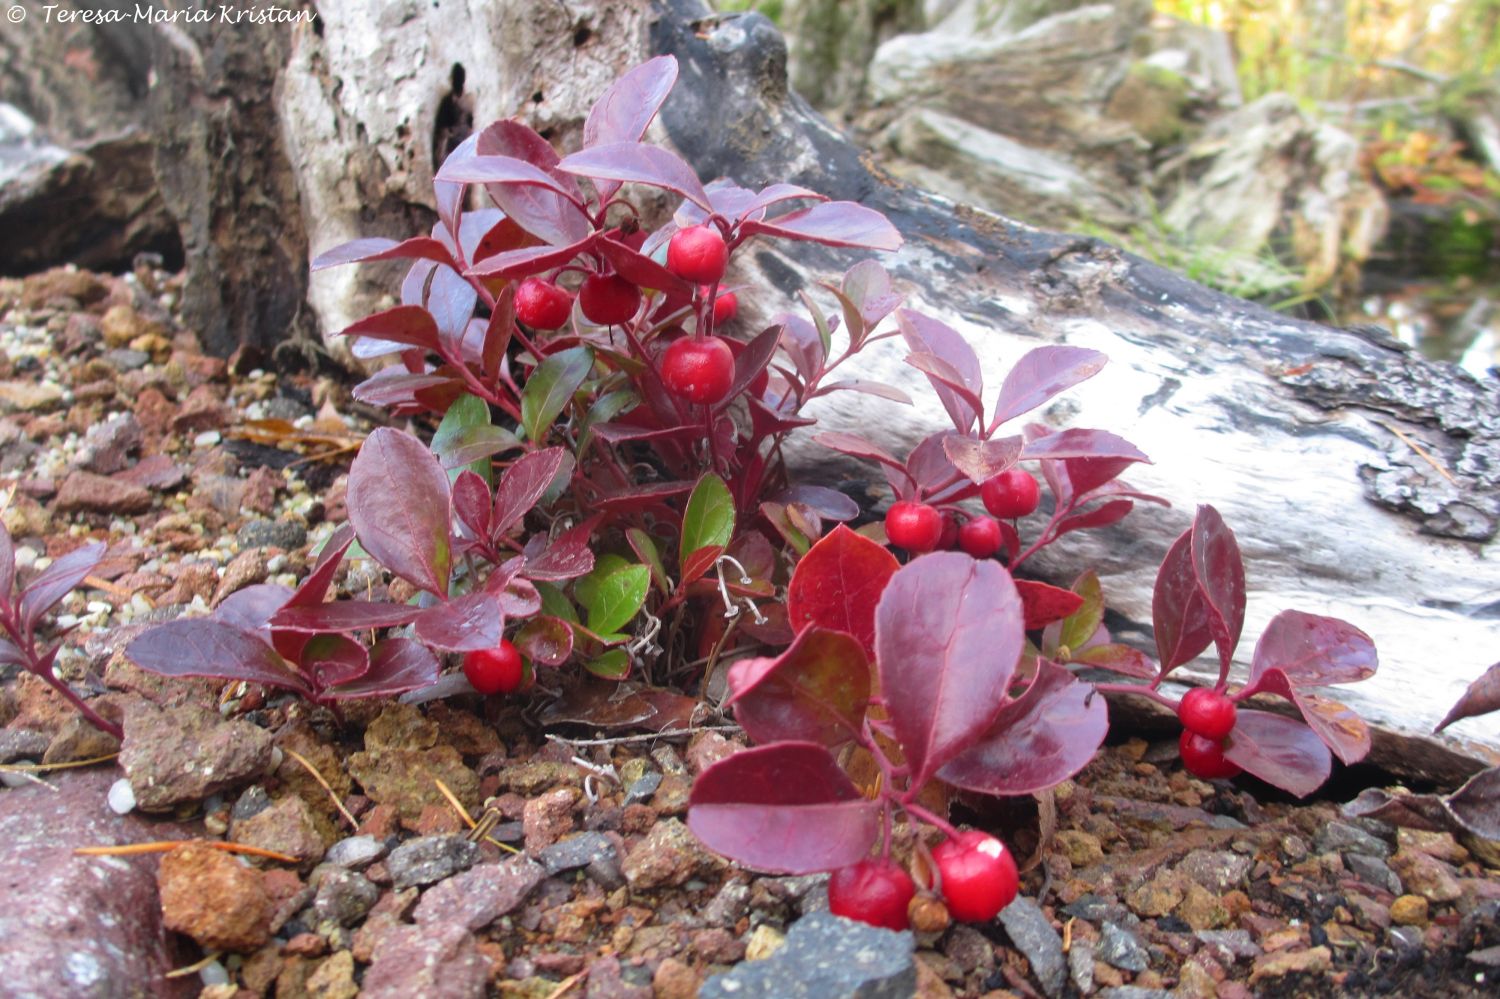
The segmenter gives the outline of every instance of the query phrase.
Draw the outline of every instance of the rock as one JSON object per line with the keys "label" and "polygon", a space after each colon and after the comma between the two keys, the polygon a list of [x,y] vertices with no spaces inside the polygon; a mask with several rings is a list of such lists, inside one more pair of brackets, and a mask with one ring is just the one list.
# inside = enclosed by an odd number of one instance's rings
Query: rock
{"label": "rock", "polygon": [[1103,861],[1104,855],[1102,844],[1098,837],[1080,830],[1064,830],[1056,833],[1055,842],[1057,847],[1075,868],[1083,868]]}
{"label": "rock", "polygon": [[1141,917],[1150,918],[1166,916],[1184,900],[1186,879],[1174,871],[1162,871],[1150,880],[1126,891],[1125,901],[1131,910]]}
{"label": "rock", "polygon": [[480,802],[478,777],[464,764],[459,753],[450,746],[441,745],[426,749],[383,749],[352,754],[346,761],[348,772],[360,785],[367,796],[378,803],[390,804],[397,809],[404,824],[414,826],[426,806],[432,804],[447,807],[447,800],[435,786],[434,779],[441,779],[471,814],[478,809]]}
{"label": "rock", "polygon": [[1318,946],[1305,950],[1288,950],[1265,954],[1254,961],[1249,981],[1252,987],[1267,979],[1275,979],[1293,975],[1305,975],[1316,976],[1325,974],[1332,968],[1332,954],[1327,946]]}
{"label": "rock", "polygon": [[318,830],[313,814],[303,799],[295,794],[287,794],[259,813],[247,818],[233,820],[229,830],[229,840],[295,857],[302,863],[304,870],[322,859],[326,845]]}
{"label": "rock", "polygon": [[1193,850],[1175,866],[1176,872],[1191,881],[1217,894],[1221,894],[1243,885],[1255,858],[1228,851],[1218,850]]}
{"label": "rock", "polygon": [[418,924],[453,923],[472,931],[482,930],[496,919],[513,911],[550,872],[531,860],[521,857],[498,863],[479,864],[429,889],[422,897],[413,915]]}
{"label": "rock", "polygon": [[1192,882],[1188,887],[1184,898],[1176,910],[1181,919],[1194,931],[1213,929],[1224,926],[1230,920],[1230,913],[1221,900],[1220,896],[1198,884]]}
{"label": "rock", "polygon": [[1105,922],[1102,927],[1097,952],[1098,957],[1113,966],[1122,970],[1137,972],[1145,971],[1150,965],[1150,956],[1133,933],[1112,922]]}
{"label": "rock", "polygon": [[1247,960],[1260,955],[1261,949],[1254,941],[1250,933],[1242,929],[1235,930],[1221,930],[1199,931],[1195,934],[1199,940],[1228,956],[1228,960],[1221,960],[1221,963],[1230,964],[1237,960]]}
{"label": "rock", "polygon": [[3,992],[17,997],[111,996],[130,983],[156,982],[157,994],[172,997],[196,995],[194,984],[164,979],[165,973],[182,963],[163,928],[155,881],[160,855],[82,858],[72,854],[75,847],[142,842],[187,834],[185,830],[133,815],[117,815],[104,804],[107,792],[117,773],[107,767],[48,775],[49,789],[31,784],[0,792],[0,899],[0,937],[5,943]]}
{"label": "rock", "polygon": [[120,763],[134,790],[139,807],[146,811],[165,811],[181,803],[199,801],[212,794],[232,788],[268,772],[271,761],[271,736],[262,729],[244,720],[222,721],[218,715],[188,704],[159,708],[145,701],[132,701],[126,712]]}
{"label": "rock", "polygon": [[407,999],[418,996],[428,999],[484,999],[490,963],[479,950],[474,937],[461,925],[450,923],[416,926],[398,926],[383,934],[375,946],[372,963],[365,972],[360,993],[361,999]]}
{"label": "rock", "polygon": [[728,739],[719,732],[708,731],[698,733],[689,742],[686,753],[686,762],[690,773],[696,775],[701,773],[704,769],[744,748],[743,746]]}
{"label": "rock", "polygon": [[701,913],[701,919],[706,925],[725,927],[734,926],[745,914],[748,909],[751,892],[750,886],[740,881],[731,880],[725,883]]}
{"label": "rock", "polygon": [[[29,309],[38,309],[56,299],[70,299],[85,307],[95,305],[110,294],[110,285],[100,275],[72,266],[58,266],[26,277],[20,301]],[[15,134],[16,128],[25,129],[12,115],[13,107],[5,112],[5,129]]]}
{"label": "rock", "polygon": [[1397,897],[1390,906],[1390,921],[1399,926],[1427,926],[1429,905],[1428,899],[1420,895],[1408,894]]}
{"label": "rock", "polygon": [[652,989],[656,999],[697,999],[702,982],[702,976],[686,963],[674,957],[667,957],[659,963],[652,979]]}
{"label": "rock", "polygon": [[243,551],[233,558],[226,567],[209,601],[210,607],[215,607],[231,594],[247,586],[265,581],[268,574],[266,553],[258,549]]}
{"label": "rock", "polygon": [[353,870],[358,870],[383,857],[387,850],[382,841],[368,835],[355,835],[340,840],[332,845],[324,856],[324,862]]}
{"label": "rock", "polygon": [[1335,821],[1327,824],[1320,829],[1314,842],[1320,851],[1362,855],[1384,859],[1391,856],[1392,848],[1386,841],[1349,822]]}
{"label": "rock", "polygon": [[84,471],[73,471],[63,480],[54,503],[55,509],[62,513],[90,512],[117,515],[131,515],[145,512],[153,506],[154,498],[149,490],[126,480],[103,476]]}
{"label": "rock", "polygon": [[1049,997],[1061,995],[1067,984],[1068,971],[1061,938],[1034,900],[1026,896],[1019,896],[999,913],[999,919],[1011,941],[1030,963],[1033,975],[1041,986],[1043,993]]}
{"label": "rock", "polygon": [[1460,865],[1470,860],[1470,852],[1457,842],[1451,832],[1439,832],[1406,828],[1399,828],[1396,832],[1398,845],[1402,849],[1424,853],[1446,863]]}
{"label": "rock", "polygon": [[1431,902],[1451,902],[1460,898],[1463,893],[1453,870],[1449,865],[1427,854],[1403,848],[1392,857],[1391,864],[1408,892],[1422,896]]}
{"label": "rock", "polygon": [[[217,431],[225,426],[229,418],[229,411],[221,397],[222,390],[205,383],[194,388],[182,403],[172,421],[172,428],[179,433],[188,434]],[[215,439],[204,443],[211,445],[219,441]]]}
{"label": "rock", "polygon": [[670,885],[681,885],[694,876],[706,873],[722,865],[722,861],[704,851],[687,827],[678,819],[666,819],[654,826],[648,835],[630,850],[623,865],[624,874],[633,890],[643,890]]}
{"label": "rock", "polygon": [[110,475],[124,470],[129,463],[129,455],[139,450],[144,440],[143,428],[133,414],[128,412],[110,417],[104,423],[91,426],[86,434],[77,461],[81,469],[102,475]]}
{"label": "rock", "polygon": [[287,551],[296,551],[306,544],[306,527],[297,522],[289,520],[262,520],[250,520],[238,530],[236,537],[241,549],[275,547]]}
{"label": "rock", "polygon": [[259,873],[229,854],[201,843],[188,843],[164,855],[158,877],[163,920],[167,927],[190,936],[206,949],[250,952],[265,944],[269,938],[272,907]]}
{"label": "rock", "polygon": [[378,900],[381,892],[374,884],[360,874],[345,869],[325,866],[318,881],[313,903],[314,912],[320,921],[330,921],[340,926],[351,926],[363,920]]}
{"label": "rock", "polygon": [[412,839],[395,848],[385,862],[397,890],[412,886],[427,885],[442,880],[477,863],[482,856],[478,845],[459,835],[439,835]]}
{"label": "rock", "polygon": [[308,999],[355,999],[361,992],[354,979],[355,963],[352,951],[342,950],[320,962],[304,982]]}
{"label": "rock", "polygon": [[[97,728],[81,715],[75,715],[66,721],[51,739],[42,758],[43,763],[57,763],[99,758],[118,752],[121,743],[114,736]],[[92,706],[111,720],[118,721],[122,714],[112,696],[96,699]]]}
{"label": "rock", "polygon": [[1403,888],[1399,878],[1386,862],[1378,857],[1355,853],[1346,853],[1343,859],[1349,870],[1366,883],[1385,889],[1395,895],[1403,894]]}
{"label": "rock", "polygon": [[791,925],[784,945],[767,959],[742,963],[727,973],[710,977],[699,992],[700,999],[756,998],[773,999],[907,999],[915,992],[917,977],[913,956],[914,942],[909,932],[897,933],[823,913],[814,913]]}
{"label": "rock", "polygon": [[555,789],[527,802],[523,811],[523,826],[527,851],[534,854],[553,844],[564,834],[573,828],[573,807],[582,795],[577,789],[567,787]]}
{"label": "rock", "polygon": [[0,413],[15,412],[45,412],[58,406],[64,398],[64,391],[62,387],[49,382],[23,381],[0,381]]}
{"label": "rock", "polygon": [[117,481],[123,482],[159,492],[170,492],[187,480],[189,474],[187,469],[173,461],[168,455],[158,453],[147,456],[133,466],[121,472],[115,477]]}
{"label": "rock", "polygon": [[618,855],[613,841],[603,833],[593,832],[583,832],[560,841],[543,849],[537,856],[549,876],[599,863],[618,863]]}

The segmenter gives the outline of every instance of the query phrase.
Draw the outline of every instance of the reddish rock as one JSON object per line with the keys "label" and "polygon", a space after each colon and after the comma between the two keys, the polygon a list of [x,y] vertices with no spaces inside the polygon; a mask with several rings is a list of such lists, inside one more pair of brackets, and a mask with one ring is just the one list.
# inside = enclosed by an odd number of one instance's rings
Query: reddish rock
{"label": "reddish rock", "polygon": [[490,963],[477,948],[474,937],[460,925],[440,924],[427,926],[394,928],[382,935],[375,946],[372,963],[365,974],[360,995],[363,999],[407,999],[416,995],[428,999],[481,999],[485,994]]}
{"label": "reddish rock", "polygon": [[[110,475],[124,470],[129,462],[129,455],[141,447],[143,440],[143,429],[133,414],[127,413],[114,416],[88,430],[78,457],[78,466],[84,470],[102,475]],[[110,394],[114,393],[111,385]]]}
{"label": "reddish rock", "polygon": [[130,468],[118,474],[117,479],[151,490],[161,492],[168,492],[180,486],[188,478],[188,470],[177,464],[167,455],[159,453],[147,456]]}
{"label": "reddish rock", "polygon": [[49,788],[29,785],[0,793],[0,899],[0,940],[4,941],[2,993],[15,996],[125,996],[152,982],[153,995],[172,997],[197,995],[197,981],[165,980],[164,973],[187,961],[164,931],[155,887],[159,855],[85,858],[73,855],[74,847],[132,843],[188,835],[183,828],[112,813],[106,805],[106,793],[119,774],[110,767],[48,775]]}
{"label": "reddish rock", "polygon": [[215,607],[231,594],[247,586],[265,581],[268,574],[266,554],[262,549],[246,550],[235,556],[225,568],[209,600],[210,606]]}
{"label": "reddish rock", "polygon": [[471,931],[477,931],[516,908],[545,877],[545,870],[538,864],[523,857],[502,862],[481,864],[437,884],[423,895],[413,915],[418,924],[456,923]]}
{"label": "reddish rock", "polygon": [[131,482],[83,471],[73,471],[63,480],[54,503],[55,510],[63,513],[92,512],[119,515],[139,514],[149,510],[154,500],[152,494],[146,489]]}
{"label": "reddish rock", "polygon": [[221,429],[226,425],[229,416],[228,411],[222,400],[222,391],[204,383],[193,389],[184,401],[171,422],[172,429],[180,433],[195,433],[206,430]]}
{"label": "reddish rock", "polygon": [[302,798],[294,794],[289,794],[276,801],[268,808],[248,818],[233,821],[228,835],[232,841],[296,857],[305,869],[321,859],[327,846],[319,832],[311,810]]}
{"label": "reddish rock", "polygon": [[188,843],[163,856],[158,877],[163,921],[167,927],[190,936],[206,949],[250,952],[265,944],[269,938],[273,904],[263,885],[260,873],[229,854],[202,843]]}
{"label": "reddish rock", "polygon": [[169,428],[178,408],[156,387],[146,387],[136,395],[133,412],[143,429],[156,436],[164,434]]}
{"label": "reddish rock", "polygon": [[526,849],[533,854],[556,842],[573,828],[573,807],[580,797],[580,792],[576,788],[565,787],[555,789],[526,803],[523,813],[523,825]]}
{"label": "reddish rock", "polygon": [[224,721],[216,714],[187,704],[161,708],[144,701],[135,701],[127,708],[120,762],[134,790],[138,807],[146,811],[166,811],[180,803],[198,801],[214,793],[232,788],[267,772],[271,759],[271,739],[268,733],[247,721]]}
{"label": "reddish rock", "polygon": [[659,823],[630,852],[623,865],[624,874],[633,889],[641,890],[670,885],[680,885],[695,876],[707,874],[724,863],[705,852],[696,839],[680,820],[669,819]]}
{"label": "reddish rock", "polygon": [[699,732],[689,743],[686,755],[688,767],[693,774],[698,774],[713,764],[737,752],[745,747],[724,737],[720,732]]}
{"label": "reddish rock", "polygon": [[80,305],[88,306],[99,303],[109,295],[109,285],[105,278],[88,271],[79,270],[71,266],[59,266],[25,278],[20,300],[28,309],[38,309],[57,299],[71,299]]}

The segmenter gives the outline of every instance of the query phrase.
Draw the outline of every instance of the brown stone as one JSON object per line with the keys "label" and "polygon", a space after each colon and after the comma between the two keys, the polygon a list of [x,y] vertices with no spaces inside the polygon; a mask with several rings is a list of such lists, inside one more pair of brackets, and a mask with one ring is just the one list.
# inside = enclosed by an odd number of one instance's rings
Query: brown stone
{"label": "brown stone", "polygon": [[1421,895],[1408,894],[1397,897],[1390,906],[1389,913],[1391,922],[1397,925],[1412,926],[1426,926],[1429,918],[1429,900]]}
{"label": "brown stone", "polygon": [[1332,958],[1330,949],[1324,945],[1309,949],[1268,953],[1254,960],[1249,982],[1253,986],[1264,980],[1292,975],[1324,975],[1332,968]]}
{"label": "brown stone", "polygon": [[73,471],[64,479],[55,501],[55,509],[63,513],[90,512],[126,515],[142,513],[151,508],[154,498],[148,490],[129,481],[82,471]]}
{"label": "brown stone", "polygon": [[260,873],[228,854],[202,843],[189,843],[163,855],[158,880],[164,924],[169,928],[190,936],[206,949],[248,952],[259,948],[269,939],[272,903],[263,886]]}

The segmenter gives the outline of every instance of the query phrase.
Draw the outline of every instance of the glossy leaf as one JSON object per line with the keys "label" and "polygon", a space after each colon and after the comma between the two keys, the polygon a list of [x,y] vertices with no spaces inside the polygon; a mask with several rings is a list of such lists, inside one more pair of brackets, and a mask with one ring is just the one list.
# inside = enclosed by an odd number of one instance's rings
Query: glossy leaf
{"label": "glossy leaf", "polygon": [[350,518],[362,547],[386,568],[421,589],[446,597],[451,566],[449,481],[437,459],[415,437],[384,426],[373,430],[353,461],[348,478],[348,505]]}
{"label": "glossy leaf", "polygon": [[812,440],[824,446],[852,457],[871,459],[898,470],[905,475],[905,465],[876,444],[854,434],[830,431],[819,433],[813,436]]}
{"label": "glossy leaf", "polygon": [[595,239],[592,235],[575,243],[563,247],[545,246],[524,247],[497,253],[475,263],[467,273],[474,276],[513,279],[531,275],[567,264],[574,258],[588,249]]}
{"label": "glossy leaf", "polygon": [[1080,513],[1069,516],[1060,521],[1055,531],[1055,537],[1060,537],[1072,531],[1097,528],[1109,526],[1122,520],[1133,510],[1134,504],[1131,500],[1120,499],[1110,501]]}
{"label": "glossy leaf", "polygon": [[898,250],[903,242],[901,235],[883,214],[849,201],[830,201],[765,220],[748,220],[742,224],[740,232],[746,236],[761,234],[782,238],[817,242],[824,245],[890,251]]}
{"label": "glossy leaf", "polygon": [[978,793],[1007,796],[1025,795],[1048,789],[1080,772],[1092,759],[1108,731],[1108,705],[1089,683],[1079,681],[1068,670],[1043,661],[1035,679],[1021,697],[1006,704],[974,745],[961,752],[937,772],[941,780]]}
{"label": "glossy leaf", "polygon": [[507,618],[522,618],[529,617],[540,611],[542,604],[540,593],[530,580],[519,576],[511,578],[500,585],[496,585],[494,574],[484,587],[498,602],[501,610]]}
{"label": "glossy leaf", "polygon": [[593,365],[593,352],[587,347],[579,346],[552,354],[545,358],[528,379],[522,392],[521,404],[523,429],[530,440],[540,442],[588,375]]}
{"label": "glossy leaf", "polygon": [[311,261],[310,269],[314,271],[351,263],[398,259],[421,258],[452,266],[454,262],[450,251],[439,240],[429,237],[415,237],[400,241],[387,238],[371,237],[349,241],[319,255]]}
{"label": "glossy leaf", "polygon": [[126,656],[142,669],[169,676],[194,676],[253,682],[306,694],[310,692],[305,682],[288,668],[282,657],[253,633],[211,617],[169,621],[151,628],[132,640],[126,647]]}
{"label": "glossy leaf", "polygon": [[980,484],[997,474],[1014,466],[1022,454],[1023,439],[1018,436],[980,440],[965,435],[949,434],[942,438],[943,450],[950,463],[976,484]]}
{"label": "glossy leaf", "polygon": [[775,873],[804,874],[836,869],[864,859],[879,834],[881,805],[865,799],[825,748],[814,743],[784,742],[740,751],[704,769],[693,786],[688,813],[688,826],[705,846],[752,869]]}
{"label": "glossy leaf", "polygon": [[1327,747],[1312,729],[1300,721],[1261,711],[1243,709],[1238,712],[1235,727],[1227,743],[1224,757],[1249,773],[1298,797],[1305,797],[1320,788],[1331,772],[1331,756]]}
{"label": "glossy leaf", "polygon": [[424,308],[416,305],[400,305],[362,318],[340,332],[341,336],[374,338],[378,340],[410,346],[436,352],[440,349],[438,326],[432,315]]}
{"label": "glossy leaf", "polygon": [[787,609],[789,624],[798,632],[814,625],[849,634],[859,641],[868,656],[874,655],[876,637],[875,608],[881,594],[899,566],[890,550],[840,524],[817,542],[797,564],[787,587]]}
{"label": "glossy leaf", "polygon": [[650,581],[650,572],[646,566],[636,564],[623,567],[591,579],[594,585],[585,591],[587,595],[579,594],[586,612],[586,622],[589,629],[599,634],[611,634],[617,632],[633,618],[643,605]]}
{"label": "glossy leaf", "polygon": [[325,692],[325,696],[341,699],[354,699],[379,696],[392,696],[429,686],[437,681],[442,666],[431,651],[419,641],[406,638],[386,638],[376,643],[370,650],[370,668],[360,679]]}
{"label": "glossy leaf", "polygon": [[355,540],[354,526],[346,523],[339,527],[324,545],[318,554],[313,567],[287,602],[287,606],[317,605],[323,603],[329,587],[344,556]]}
{"label": "glossy leaf", "polygon": [[983,391],[982,369],[977,356],[968,340],[955,330],[940,321],[909,309],[901,309],[896,314],[898,324],[909,349],[914,352],[934,355],[948,366],[967,391],[957,391],[944,380],[929,374],[928,378],[955,427],[963,435],[973,430],[981,407],[975,403]]}
{"label": "glossy leaf", "polygon": [[1024,618],[1024,630],[1029,631],[1037,630],[1069,616],[1083,607],[1083,597],[1073,591],[1032,580],[1014,580],[1022,603]]}
{"label": "glossy leaf", "polygon": [[1320,686],[1355,682],[1368,678],[1376,672],[1378,659],[1374,643],[1366,633],[1341,619],[1288,610],[1280,613],[1268,623],[1256,647],[1252,661],[1250,683],[1254,684],[1268,669],[1279,668],[1294,685]]}
{"label": "glossy leaf", "polygon": [[564,620],[548,615],[539,615],[528,620],[511,638],[520,652],[535,662],[549,666],[560,666],[568,660],[573,648],[573,631]]}
{"label": "glossy leaf", "polygon": [[1023,459],[1061,459],[1106,458],[1138,462],[1149,462],[1149,458],[1131,443],[1114,434],[1100,430],[1071,428],[1026,442],[1021,455]]}
{"label": "glossy leaf", "polygon": [[1074,651],[1081,650],[1095,636],[1103,622],[1105,606],[1101,584],[1096,571],[1088,570],[1076,579],[1071,588],[1081,599],[1080,606],[1060,622],[1057,631],[1057,644]]}
{"label": "glossy leaf", "polygon": [[814,394],[815,397],[826,395],[838,391],[852,391],[885,399],[905,405],[913,405],[911,397],[901,389],[879,382],[855,379],[845,379],[823,382]]}
{"label": "glossy leaf", "polygon": [[762,744],[780,741],[814,742],[833,747],[854,739],[860,734],[871,691],[871,676],[867,656],[857,640],[848,634],[814,626],[804,629],[780,656],[737,660],[730,668],[728,679],[731,695],[725,704],[734,706],[735,718],[754,742]]}
{"label": "glossy leaf", "polygon": [[1364,758],[1371,748],[1371,736],[1368,726],[1356,713],[1342,703],[1315,695],[1298,688],[1283,670],[1272,668],[1262,673],[1252,686],[1248,686],[1235,698],[1238,700],[1253,693],[1269,693],[1278,695],[1292,701],[1298,708],[1307,724],[1345,764],[1352,764]]}
{"label": "glossy leaf", "polygon": [[645,531],[637,527],[631,527],[626,530],[625,534],[627,542],[639,561],[650,569],[653,582],[664,596],[670,594],[672,588],[659,550],[654,539]]}
{"label": "glossy leaf", "polygon": [[622,647],[607,650],[584,664],[585,669],[592,674],[608,680],[622,680],[629,675],[631,663],[628,651]]}
{"label": "glossy leaf", "polygon": [[1022,601],[1008,572],[995,561],[977,561],[962,552],[939,552],[919,557],[897,571],[883,591],[876,609],[876,656],[879,685],[916,786],[921,784],[986,729],[1004,702],[1024,642]]}
{"label": "glossy leaf", "polygon": [[339,634],[320,634],[309,639],[302,649],[300,665],[304,676],[308,677],[315,692],[327,687],[356,680],[366,674],[370,667],[369,653],[363,644],[347,636]]}
{"label": "glossy leaf", "polygon": [[1002,385],[990,426],[991,430],[1010,420],[1042,405],[1058,394],[1098,373],[1107,361],[1106,355],[1093,349],[1056,345],[1035,348],[1022,357],[1010,371]]}
{"label": "glossy leaf", "polygon": [[474,156],[458,162],[446,161],[435,176],[435,181],[471,184],[502,185],[527,185],[540,187],[562,195],[572,193],[560,181],[545,170],[517,157],[494,154]]}
{"label": "glossy leaf", "polygon": [[833,488],[808,483],[791,485],[777,494],[776,501],[783,503],[797,503],[814,510],[821,518],[837,521],[847,521],[855,519],[861,513],[858,503],[845,493]]}
{"label": "glossy leaf", "polygon": [[[678,68],[675,57],[667,55],[656,57],[632,69],[617,79],[593,105],[584,123],[583,145],[587,147],[623,142],[635,142],[640,140],[677,80]],[[600,202],[608,201],[620,186],[618,182],[595,183]]]}
{"label": "glossy leaf", "polygon": [[595,566],[595,557],[589,546],[589,536],[596,521],[590,520],[560,533],[537,557],[527,559],[526,574],[530,579],[560,581],[571,579],[591,573]]}
{"label": "glossy leaf", "polygon": [[492,537],[498,538],[508,534],[540,500],[554,480],[568,455],[564,448],[554,447],[527,453],[517,460],[502,474],[496,487],[491,522]]}
{"label": "glossy leaf", "polygon": [[766,370],[783,336],[783,326],[773,325],[765,329],[745,345],[736,355],[734,361],[734,373],[731,385],[720,406],[728,406],[744,392],[758,376]]}
{"label": "glossy leaf", "polygon": [[1213,637],[1208,624],[1208,612],[1199,588],[1191,553],[1191,530],[1179,536],[1169,549],[1158,572],[1154,587],[1152,607],[1154,632],[1162,675],[1197,656],[1212,643]]}
{"label": "glossy leaf", "polygon": [[271,623],[276,630],[296,631],[310,634],[331,631],[351,631],[407,625],[422,612],[421,608],[407,604],[379,601],[341,600],[326,603],[303,605],[288,605],[272,616]]}
{"label": "glossy leaf", "polygon": [[255,632],[268,627],[271,619],[292,597],[293,591],[284,585],[271,583],[260,583],[244,587],[230,594],[215,608],[212,617],[248,632]]}
{"label": "glossy leaf", "polygon": [[459,470],[466,465],[487,482],[491,481],[489,456],[505,449],[501,446],[492,451],[475,451],[474,444],[491,431],[506,432],[492,425],[488,405],[477,397],[465,392],[448,408],[432,438],[431,449],[445,469],[449,470],[452,478],[456,478]]}
{"label": "glossy leaf", "polygon": [[479,591],[437,604],[422,611],[412,622],[414,636],[429,646],[449,651],[461,652],[498,647],[503,631],[504,617],[494,595],[485,591]]}
{"label": "glossy leaf", "polygon": [[559,177],[554,173],[559,161],[556,153],[545,139],[524,124],[513,120],[501,120],[479,132],[475,162],[482,165],[488,162],[509,160],[528,164],[552,181],[552,185],[501,182],[487,184],[486,191],[508,218],[533,235],[554,246],[569,246],[589,236],[593,230],[589,218],[576,202],[581,197],[572,178]]}
{"label": "glossy leaf", "polygon": [[591,146],[565,157],[558,167],[563,171],[602,180],[645,184],[669,190],[687,198],[708,211],[712,210],[705,190],[695,171],[677,155],[663,148],[639,142],[623,141]]}
{"label": "glossy leaf", "polygon": [[1221,677],[1226,676],[1243,627],[1246,601],[1244,566],[1235,537],[1214,508],[1206,505],[1199,507],[1191,530],[1190,551],[1210,633],[1219,653]]}
{"label": "glossy leaf", "polygon": [[735,512],[733,500],[728,488],[722,479],[711,473],[705,473],[699,480],[689,497],[683,516],[679,555],[680,561],[685,562],[692,553],[711,546],[722,549],[728,546],[734,528]]}
{"label": "glossy leaf", "polygon": [[103,542],[91,542],[58,557],[23,588],[17,606],[19,621],[23,631],[33,631],[44,615],[60,602],[90,574],[104,557],[108,546]]}
{"label": "glossy leaf", "polygon": [[458,520],[467,530],[471,538],[489,538],[492,512],[492,497],[488,487],[480,476],[471,470],[462,471],[454,481],[452,492],[454,513]]}
{"label": "glossy leaf", "polygon": [[1462,719],[1473,717],[1500,710],[1500,662],[1490,667],[1466,689],[1464,693],[1434,730],[1435,733]]}
{"label": "glossy leaf", "polygon": [[[905,362],[923,372],[934,386],[942,385],[964,402],[968,410],[975,413],[982,423],[983,403],[978,393],[967,387],[957,369],[935,354],[918,351],[907,355]],[[960,433],[968,433],[972,426],[965,428],[959,427]]]}

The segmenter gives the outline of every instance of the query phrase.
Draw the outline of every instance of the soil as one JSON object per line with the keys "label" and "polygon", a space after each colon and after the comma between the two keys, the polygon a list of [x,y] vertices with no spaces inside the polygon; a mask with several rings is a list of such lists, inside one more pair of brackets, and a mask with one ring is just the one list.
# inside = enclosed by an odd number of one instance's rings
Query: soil
{"label": "soil", "polygon": [[[133,839],[226,841],[287,855],[293,862],[243,861],[201,845],[175,849],[143,880],[147,906],[162,917],[161,952],[194,972],[168,981],[114,982],[116,990],[231,996],[693,996],[706,978],[775,952],[788,926],[826,905],[825,878],[756,876],[701,850],[683,824],[693,774],[745,743],[732,724],[681,692],[548,672],[527,696],[355,702],[342,717],[248,685],[161,678],[135,669],[118,651],[149,623],[206,612],[238,588],[267,581],[291,585],[343,516],[344,474],[363,434],[384,417],[351,404],[341,372],[271,371],[252,357],[208,358],[176,318],[179,278],[144,266],[123,278],[65,270],[0,283],[0,491],[24,582],[65,552],[96,538],[110,543],[108,558],[60,609],[45,638],[69,628],[58,671],[105,714],[125,721],[124,747],[78,723],[61,697],[9,666],[0,675],[1,817],[24,823],[47,782],[99,817],[134,809]],[[1500,966],[1500,876],[1450,836],[1343,816],[1336,800],[1290,801],[1246,782],[1201,782],[1180,769],[1173,738],[1118,731],[1094,763],[1043,801],[955,803],[954,819],[999,833],[1030,866],[1023,875],[1024,908],[990,925],[948,925],[930,906],[916,940],[917,994],[924,996],[1206,996],[1491,995]],[[387,581],[355,562],[340,579],[341,593],[379,597]],[[92,777],[25,767],[97,758]],[[34,831],[70,847],[107,844],[71,841],[37,814]],[[453,802],[489,829],[481,839]]]}

